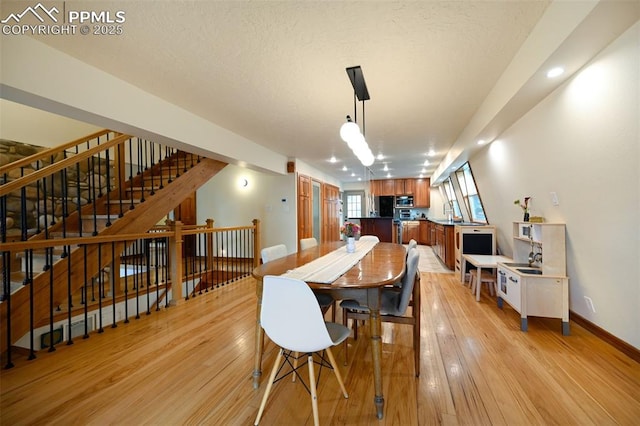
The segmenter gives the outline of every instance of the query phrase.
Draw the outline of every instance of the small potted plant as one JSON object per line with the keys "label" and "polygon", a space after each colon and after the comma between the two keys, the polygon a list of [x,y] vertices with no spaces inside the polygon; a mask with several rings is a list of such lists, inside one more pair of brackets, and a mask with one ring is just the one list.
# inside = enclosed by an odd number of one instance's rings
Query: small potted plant
{"label": "small potted plant", "polygon": [[346,221],[341,228],[341,233],[347,240],[347,247],[346,245],[347,252],[352,253],[355,251],[355,237],[359,234],[360,230],[360,226],[355,223]]}
{"label": "small potted plant", "polygon": [[532,197],[525,197],[522,203],[521,203],[519,199],[516,199],[514,202],[515,205],[519,205],[522,209],[524,213],[524,216],[523,221],[528,223],[529,219],[529,201]]}

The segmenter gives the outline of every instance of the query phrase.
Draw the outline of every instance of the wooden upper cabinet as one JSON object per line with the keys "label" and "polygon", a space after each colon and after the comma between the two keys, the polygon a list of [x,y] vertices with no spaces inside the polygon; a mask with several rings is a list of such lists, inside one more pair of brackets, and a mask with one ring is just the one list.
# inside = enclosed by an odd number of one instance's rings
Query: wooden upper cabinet
{"label": "wooden upper cabinet", "polygon": [[423,178],[421,179],[416,179],[414,182],[415,186],[414,195],[414,207],[430,207],[430,178]]}
{"label": "wooden upper cabinet", "polygon": [[415,179],[394,179],[394,185],[395,195],[399,196],[404,195],[413,195],[415,192]]}
{"label": "wooden upper cabinet", "polygon": [[385,179],[381,180],[372,180],[370,184],[370,190],[374,196],[392,196],[396,195],[395,188],[395,181],[392,179]]}

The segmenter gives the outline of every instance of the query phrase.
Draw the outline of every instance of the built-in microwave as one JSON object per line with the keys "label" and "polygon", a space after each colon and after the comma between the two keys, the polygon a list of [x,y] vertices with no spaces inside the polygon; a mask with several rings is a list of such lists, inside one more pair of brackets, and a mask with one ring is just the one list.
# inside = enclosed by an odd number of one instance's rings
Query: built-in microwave
{"label": "built-in microwave", "polygon": [[414,199],[413,196],[409,195],[406,195],[402,196],[396,196],[396,207],[401,208],[409,207],[413,207],[414,203]]}

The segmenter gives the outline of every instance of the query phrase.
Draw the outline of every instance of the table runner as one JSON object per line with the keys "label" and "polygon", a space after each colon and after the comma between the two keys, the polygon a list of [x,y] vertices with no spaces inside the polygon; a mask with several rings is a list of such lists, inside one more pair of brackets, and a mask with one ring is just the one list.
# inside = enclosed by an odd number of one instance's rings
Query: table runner
{"label": "table runner", "polygon": [[354,266],[375,247],[378,241],[356,241],[356,252],[348,253],[345,246],[341,247],[315,260],[304,265],[284,273],[283,276],[318,283],[330,283],[334,281]]}

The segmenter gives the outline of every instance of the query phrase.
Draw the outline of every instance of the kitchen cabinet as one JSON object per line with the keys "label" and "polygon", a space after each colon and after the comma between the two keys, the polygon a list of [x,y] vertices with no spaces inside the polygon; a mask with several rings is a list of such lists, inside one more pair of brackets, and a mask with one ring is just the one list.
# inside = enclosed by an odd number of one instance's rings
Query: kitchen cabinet
{"label": "kitchen cabinet", "polygon": [[406,244],[412,239],[416,240],[416,243],[419,239],[419,227],[420,221],[402,221],[402,244]]}
{"label": "kitchen cabinet", "polygon": [[415,179],[394,179],[394,185],[395,195],[399,196],[402,195],[413,195],[415,191]]}
{"label": "kitchen cabinet", "polygon": [[361,235],[377,235],[381,242],[394,242],[393,235],[394,235],[393,228],[393,218],[360,218],[361,231]]}
{"label": "kitchen cabinet", "polygon": [[393,179],[385,179],[383,180],[372,180],[370,186],[371,193],[375,196],[395,196],[395,187]]}
{"label": "kitchen cabinet", "polygon": [[437,223],[434,223],[435,235],[435,242],[433,248],[435,253],[440,259],[449,269],[454,270],[455,264],[454,239],[454,229],[453,225],[445,225]]}
{"label": "kitchen cabinet", "polygon": [[[569,310],[568,291],[569,279],[566,275],[565,225],[556,223],[542,223],[514,222],[513,227],[514,253],[514,262],[510,264],[498,264],[498,306],[502,309],[504,300],[519,313],[521,318],[521,331],[528,331],[528,316],[555,318],[562,319],[562,335],[569,335]],[[530,256],[536,261],[530,262]]]}
{"label": "kitchen cabinet", "polygon": [[414,189],[414,207],[429,208],[430,206],[430,178],[425,178],[423,179],[416,179]]}
{"label": "kitchen cabinet", "polygon": [[425,220],[421,220],[419,223],[419,236],[418,240],[419,244],[427,245],[431,245],[430,238],[430,226],[431,222]]}

